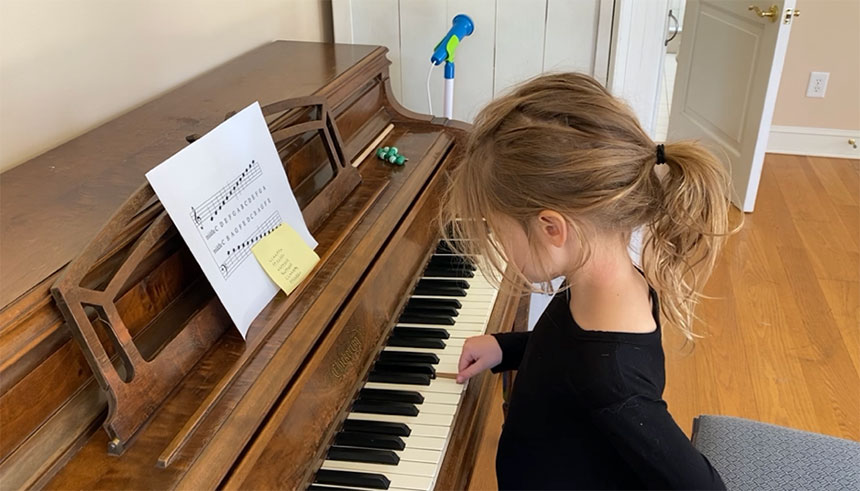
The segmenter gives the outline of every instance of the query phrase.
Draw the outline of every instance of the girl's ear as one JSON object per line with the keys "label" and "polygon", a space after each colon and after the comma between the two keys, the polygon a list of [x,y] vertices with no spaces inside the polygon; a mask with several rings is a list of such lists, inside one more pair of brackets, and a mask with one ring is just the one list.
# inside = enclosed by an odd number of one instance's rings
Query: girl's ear
{"label": "girl's ear", "polygon": [[561,247],[565,245],[570,231],[570,227],[568,222],[560,213],[550,210],[542,210],[537,217],[538,230],[540,235],[546,243],[555,247]]}

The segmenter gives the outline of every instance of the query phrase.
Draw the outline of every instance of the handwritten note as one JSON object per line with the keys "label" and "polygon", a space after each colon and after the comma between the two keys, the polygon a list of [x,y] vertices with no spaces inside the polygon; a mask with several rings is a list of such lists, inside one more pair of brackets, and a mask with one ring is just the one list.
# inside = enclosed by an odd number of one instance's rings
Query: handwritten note
{"label": "handwritten note", "polygon": [[293,291],[319,261],[318,255],[309,247],[298,233],[287,224],[281,224],[270,233],[262,238],[253,245],[251,251],[269,276],[278,286],[288,294]]}

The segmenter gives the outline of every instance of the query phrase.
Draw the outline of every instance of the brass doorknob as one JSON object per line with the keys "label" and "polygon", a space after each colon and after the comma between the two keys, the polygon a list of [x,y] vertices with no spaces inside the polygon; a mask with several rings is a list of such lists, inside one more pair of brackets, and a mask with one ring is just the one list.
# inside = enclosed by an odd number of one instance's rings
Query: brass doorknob
{"label": "brass doorknob", "polygon": [[769,18],[772,22],[776,22],[779,9],[777,5],[773,3],[767,11],[762,11],[758,6],[752,5],[748,6],[748,10],[753,12],[760,17],[765,18]]}

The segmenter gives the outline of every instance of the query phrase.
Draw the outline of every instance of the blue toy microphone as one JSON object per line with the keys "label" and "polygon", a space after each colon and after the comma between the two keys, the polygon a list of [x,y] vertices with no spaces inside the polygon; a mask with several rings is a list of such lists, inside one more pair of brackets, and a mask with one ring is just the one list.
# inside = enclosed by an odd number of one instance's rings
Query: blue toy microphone
{"label": "blue toy microphone", "polygon": [[438,66],[444,61],[445,65],[444,80],[445,78],[444,95],[444,103],[443,116],[450,119],[453,118],[454,74],[454,60],[456,48],[465,37],[471,35],[474,31],[474,24],[470,17],[464,14],[458,14],[453,19],[452,26],[442,40],[437,44],[431,57],[431,64]]}

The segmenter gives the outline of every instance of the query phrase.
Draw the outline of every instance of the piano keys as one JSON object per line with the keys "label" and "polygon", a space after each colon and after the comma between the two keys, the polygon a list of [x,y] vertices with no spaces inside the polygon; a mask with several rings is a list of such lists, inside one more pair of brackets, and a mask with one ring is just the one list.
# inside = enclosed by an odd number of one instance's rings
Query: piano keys
{"label": "piano keys", "polygon": [[[358,392],[341,430],[336,434],[311,488],[322,490],[344,486],[353,489],[376,489],[429,490],[433,488],[465,386],[454,382],[463,339],[485,333],[498,291],[468,260],[450,253],[443,242],[439,244],[401,313],[391,336],[373,366],[369,379]],[[391,340],[409,338],[397,329],[412,329],[416,339],[438,340],[446,344],[438,347],[392,345]],[[455,280],[458,292],[453,292],[448,285]],[[389,376],[383,379],[374,378],[374,373]],[[436,285],[437,290],[427,291],[427,285]]]}
{"label": "piano keys", "polygon": [[[466,258],[458,258],[440,244],[435,219],[449,169],[457,163],[469,125],[407,111],[392,97],[384,48],[285,42],[276,42],[253,51],[121,117],[4,174],[1,183],[4,280],[0,292],[0,407],[4,436],[0,443],[0,477],[6,486],[73,489],[270,488],[462,489],[467,485],[494,383],[486,373],[463,385],[453,382],[462,341],[471,335],[510,329],[524,316],[520,299],[507,283],[497,291]],[[157,221],[161,208],[156,198],[144,201],[126,223],[110,217],[144,181],[144,173],[223,120],[225,115],[258,99],[263,106],[306,96],[323,97],[330,124],[341,136],[343,147],[335,150],[312,134],[278,139],[308,118],[300,108],[272,114],[267,121],[304,215],[312,212],[321,264],[291,296],[277,295],[250,327],[246,341],[238,335],[180,238],[169,227],[142,260],[127,257],[130,249]],[[87,349],[77,342],[49,292],[67,265],[93,244],[105,252],[84,265],[91,272],[82,279],[97,290],[123,265],[134,272],[105,306],[116,309],[128,329],[128,339],[144,359],[177,353],[183,357],[176,385],[152,405],[146,421],[129,427],[130,439],[120,442],[102,426],[109,411],[145,402],[131,395],[117,402],[87,364]],[[129,371],[109,335],[102,306],[84,308],[120,378],[159,376]],[[396,146],[412,158],[404,167],[379,162],[370,151],[374,145]],[[328,157],[333,150],[358,171],[360,180],[340,180]],[[77,172],[58,174],[46,171],[60,164]],[[39,199],[24,192],[36,186],[45,191]]]}

